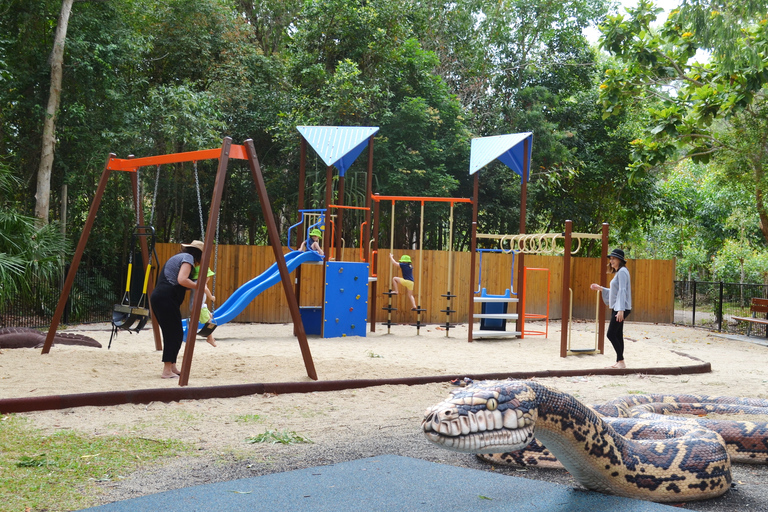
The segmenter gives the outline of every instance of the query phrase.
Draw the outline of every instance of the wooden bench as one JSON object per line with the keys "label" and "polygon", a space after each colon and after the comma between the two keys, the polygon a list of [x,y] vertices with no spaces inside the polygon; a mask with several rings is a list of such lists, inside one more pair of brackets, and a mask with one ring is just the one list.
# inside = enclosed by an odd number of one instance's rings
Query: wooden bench
{"label": "wooden bench", "polygon": [[[747,336],[750,336],[752,324],[760,324],[768,326],[768,299],[764,298],[752,298],[750,306],[751,317],[744,317],[732,316],[732,319],[739,321],[743,321],[747,322]],[[766,314],[766,318],[756,318],[758,313]]]}

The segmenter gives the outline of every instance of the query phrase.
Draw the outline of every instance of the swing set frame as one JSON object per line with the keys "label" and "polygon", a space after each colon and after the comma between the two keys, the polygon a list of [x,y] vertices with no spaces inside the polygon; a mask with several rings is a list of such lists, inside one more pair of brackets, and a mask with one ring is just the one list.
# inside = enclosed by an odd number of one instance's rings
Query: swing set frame
{"label": "swing set frame", "polygon": [[[241,145],[233,145],[231,137],[225,137],[220,148],[137,158],[130,157],[123,159],[117,158],[115,154],[110,154],[102,174],[68,273],[42,349],[42,354],[49,353],[73,285],[74,279],[110,176],[113,171],[131,172],[134,207],[139,213],[138,223],[144,225],[143,209],[139,207],[139,196],[137,170],[144,166],[157,165],[213,159],[219,159],[200,266],[203,270],[209,267],[229,159],[247,160],[267,225],[269,242],[273,249],[291,314],[308,376],[314,380],[318,379],[300,314],[297,300],[283,253],[278,231],[253,141],[249,138]],[[188,384],[197,333],[197,329],[188,329],[185,352],[178,386],[184,386]],[[199,279],[195,290],[191,318],[199,318],[204,293],[205,279]],[[149,253],[146,239],[139,237],[144,266],[149,264]],[[160,331],[157,322],[152,322],[156,350],[162,350]],[[155,287],[151,279],[148,285],[148,295]]]}

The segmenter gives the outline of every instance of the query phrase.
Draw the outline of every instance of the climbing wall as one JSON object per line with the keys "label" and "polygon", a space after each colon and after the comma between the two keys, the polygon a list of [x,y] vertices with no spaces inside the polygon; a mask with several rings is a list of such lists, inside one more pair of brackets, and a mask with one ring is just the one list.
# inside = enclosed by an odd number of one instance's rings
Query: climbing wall
{"label": "climbing wall", "polygon": [[369,263],[337,262],[326,262],[326,278],[324,298],[323,338],[350,336],[366,337],[366,332],[368,305],[368,281]]}

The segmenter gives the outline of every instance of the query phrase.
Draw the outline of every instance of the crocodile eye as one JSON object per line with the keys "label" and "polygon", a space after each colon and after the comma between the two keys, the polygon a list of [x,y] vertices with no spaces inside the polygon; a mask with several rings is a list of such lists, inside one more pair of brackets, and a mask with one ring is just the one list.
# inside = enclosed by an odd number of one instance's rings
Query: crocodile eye
{"label": "crocodile eye", "polygon": [[486,406],[487,410],[491,411],[495,411],[498,407],[498,403],[497,399],[493,398],[489,398],[486,403]]}

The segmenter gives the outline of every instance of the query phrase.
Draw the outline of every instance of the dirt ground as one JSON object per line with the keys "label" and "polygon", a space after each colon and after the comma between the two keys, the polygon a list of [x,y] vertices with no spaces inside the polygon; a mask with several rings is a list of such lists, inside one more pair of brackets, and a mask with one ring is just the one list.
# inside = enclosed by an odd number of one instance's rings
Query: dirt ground
{"label": "dirt ground", "polygon": [[[443,382],[416,386],[383,386],[343,391],[277,395],[254,395],[237,398],[81,408],[25,413],[43,431],[70,429],[93,435],[131,435],[154,439],[178,438],[198,447],[198,456],[176,458],[129,475],[114,475],[102,482],[98,504],[191,485],[240,478],[390,453],[450,464],[576,485],[564,471],[491,467],[472,456],[452,453],[430,445],[420,433],[420,422],[426,408],[446,398],[453,386]],[[367,336],[326,339],[309,336],[309,344],[319,380],[369,379],[574,369],[601,369],[614,363],[615,355],[607,339],[605,353],[560,357],[560,322],[550,322],[547,336],[467,341],[467,325],[459,325],[447,334],[437,326],[422,327],[418,336],[414,326],[380,326]],[[623,395],[641,393],[690,393],[768,398],[768,378],[765,369],[768,346],[747,340],[726,338],[692,328],[627,322],[626,364],[631,368],[686,366],[710,362],[712,373],[673,375],[590,375],[582,377],[536,379],[570,393],[585,403],[600,403]],[[121,333],[107,350],[110,325],[73,326],[67,331],[84,334],[103,343],[103,349],[56,345],[44,356],[39,349],[4,349],[0,355],[0,398],[12,398],[179,386],[177,380],[160,379],[162,365],[149,327],[138,334]],[[229,324],[216,329],[217,348],[197,340],[190,372],[189,387],[253,383],[310,382],[291,325]],[[734,465],[735,488],[719,499],[681,505],[691,510],[768,510],[766,466]],[[248,443],[246,439],[267,430],[292,431],[312,440],[312,444],[278,445]],[[595,345],[595,323],[574,323],[571,333],[571,348],[589,348]],[[533,328],[546,329],[543,323]]]}

